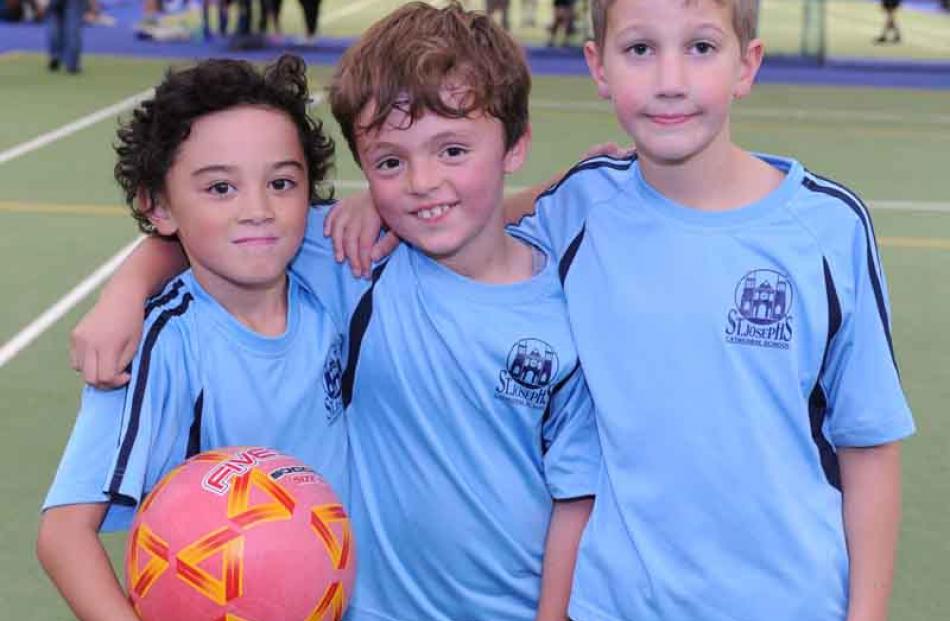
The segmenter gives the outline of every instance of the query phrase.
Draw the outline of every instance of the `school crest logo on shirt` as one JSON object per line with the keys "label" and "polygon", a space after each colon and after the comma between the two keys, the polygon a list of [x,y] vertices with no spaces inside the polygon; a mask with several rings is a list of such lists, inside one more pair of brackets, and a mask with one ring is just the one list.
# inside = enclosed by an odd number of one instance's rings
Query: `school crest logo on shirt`
{"label": "school crest logo on shirt", "polygon": [[742,277],[735,288],[734,299],[735,307],[729,310],[725,332],[726,342],[738,344],[783,349],[788,349],[792,340],[793,332],[791,311],[793,300],[793,288],[791,280],[785,275],[777,271],[768,269],[757,269],[749,272]]}
{"label": "school crest logo on shirt", "polygon": [[542,409],[547,406],[549,395],[548,386],[557,375],[559,367],[559,359],[553,348],[545,342],[535,338],[527,338],[517,341],[510,351],[506,361],[506,368],[499,372],[499,382],[496,388],[496,397],[502,398],[535,408]]}
{"label": "school crest logo on shirt", "polygon": [[334,340],[329,349],[323,368],[323,378],[325,393],[325,406],[328,420],[331,421],[341,414],[343,410],[342,397],[342,387],[343,367],[342,363],[343,337],[340,333]]}

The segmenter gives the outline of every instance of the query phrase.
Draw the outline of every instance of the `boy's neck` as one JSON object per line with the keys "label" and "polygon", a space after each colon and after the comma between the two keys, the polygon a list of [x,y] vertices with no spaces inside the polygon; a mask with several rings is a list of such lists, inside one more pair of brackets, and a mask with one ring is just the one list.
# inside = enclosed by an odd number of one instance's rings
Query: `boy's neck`
{"label": "boy's neck", "polygon": [[510,284],[523,281],[532,277],[535,272],[534,252],[531,246],[507,234],[501,221],[487,225],[491,229],[462,251],[450,257],[429,257],[445,267],[472,280],[488,284]]}
{"label": "boy's neck", "polygon": [[286,273],[275,282],[257,287],[244,286],[228,281],[199,268],[193,269],[194,277],[204,290],[240,323],[253,332],[266,337],[278,337],[286,331],[287,325],[288,305],[287,301],[288,279]]}
{"label": "boy's neck", "polygon": [[640,157],[640,168],[644,179],[662,195],[683,206],[705,211],[724,211],[739,208],[756,202],[764,198],[781,184],[785,176],[779,171],[731,142],[716,150],[701,154],[685,162],[669,164],[653,161],[646,157]]}

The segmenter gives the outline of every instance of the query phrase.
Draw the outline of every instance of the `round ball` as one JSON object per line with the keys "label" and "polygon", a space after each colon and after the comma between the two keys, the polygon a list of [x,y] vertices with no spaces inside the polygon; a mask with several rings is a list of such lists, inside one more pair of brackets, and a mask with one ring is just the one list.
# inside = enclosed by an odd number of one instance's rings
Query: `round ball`
{"label": "round ball", "polygon": [[126,584],[130,599],[142,621],[340,621],[355,579],[355,552],[349,520],[337,496],[321,476],[298,460],[264,447],[225,447],[196,455],[166,475],[143,501],[132,524],[126,548]]}

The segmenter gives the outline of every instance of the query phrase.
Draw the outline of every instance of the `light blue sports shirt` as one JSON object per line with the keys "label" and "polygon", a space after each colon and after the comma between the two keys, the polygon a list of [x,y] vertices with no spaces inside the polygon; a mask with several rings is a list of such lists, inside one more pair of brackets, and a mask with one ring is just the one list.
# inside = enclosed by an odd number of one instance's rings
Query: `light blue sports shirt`
{"label": "light blue sports shirt", "polygon": [[532,279],[510,285],[489,285],[461,277],[405,244],[375,269],[372,281],[353,281],[335,265],[319,214],[313,214],[303,248],[291,267],[316,290],[323,292],[338,288],[340,304],[335,313],[348,321],[348,360],[342,388],[351,445],[352,491],[350,510],[358,551],[357,583],[348,616],[349,621],[532,621],[537,610],[545,540],[554,500],[592,496],[602,466],[591,403],[572,339],[554,261]]}
{"label": "light blue sports shirt", "polygon": [[537,212],[517,229],[547,244],[557,257],[573,332],[595,404],[605,466],[591,520],[582,541],[569,614],[576,621],[842,621],[847,610],[849,562],[845,543],[837,449],[884,444],[910,435],[915,429],[900,385],[891,343],[888,297],[868,211],[854,192],[811,173],[793,160],[762,156],[786,177],[779,187],[757,203],[725,212],[705,212],[678,205],[661,195],[644,180],[635,159],[594,158],[581,163],[537,200]]}
{"label": "light blue sports shirt", "polygon": [[325,476],[345,504],[348,495],[347,442],[341,396],[343,336],[319,300],[291,274],[288,278],[288,311],[286,332],[278,337],[263,337],[242,325],[203,289],[188,270],[172,280],[162,293],[148,303],[142,341],[131,367],[132,380],[125,389],[106,391],[85,387],[81,409],[43,508],[80,503],[110,503],[102,530],[119,530],[129,526],[137,503],[154,487],[161,477],[192,454],[220,446],[247,445],[267,446],[296,457]]}

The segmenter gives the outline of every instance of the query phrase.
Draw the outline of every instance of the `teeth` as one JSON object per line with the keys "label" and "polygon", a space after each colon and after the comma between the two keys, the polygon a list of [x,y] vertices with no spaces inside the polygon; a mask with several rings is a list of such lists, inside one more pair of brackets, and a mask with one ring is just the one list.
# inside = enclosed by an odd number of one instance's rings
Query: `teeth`
{"label": "teeth", "polygon": [[423,220],[427,220],[441,216],[450,209],[450,205],[439,205],[428,209],[423,209],[417,212],[416,215]]}

